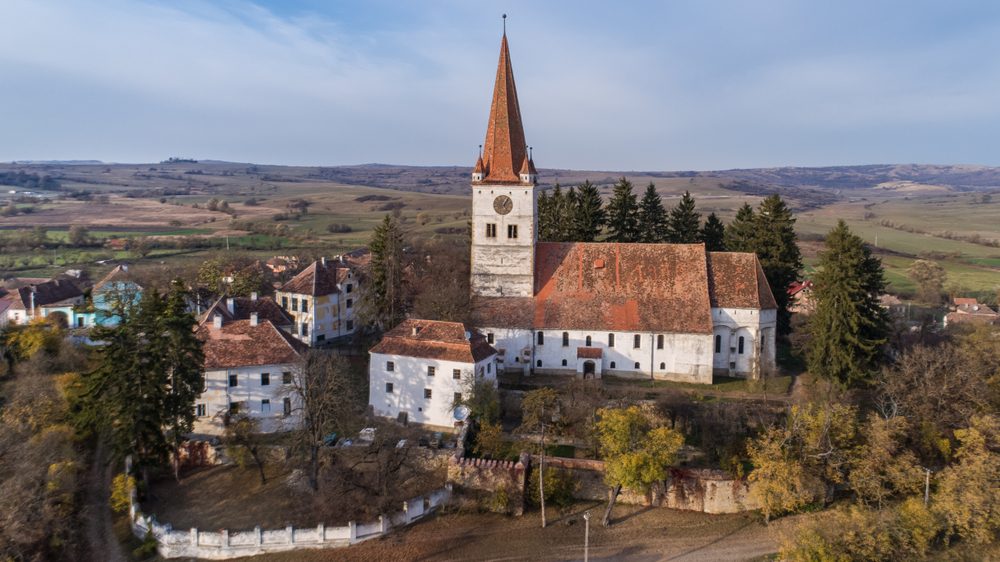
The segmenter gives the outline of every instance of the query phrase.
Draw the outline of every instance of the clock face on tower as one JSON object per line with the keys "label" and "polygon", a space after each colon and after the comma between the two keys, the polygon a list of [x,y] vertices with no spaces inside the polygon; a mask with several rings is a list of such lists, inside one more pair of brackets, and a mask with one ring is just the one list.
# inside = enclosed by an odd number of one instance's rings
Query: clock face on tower
{"label": "clock face on tower", "polygon": [[501,215],[505,215],[509,213],[512,209],[513,205],[511,198],[505,195],[501,195],[495,199],[493,204],[495,212]]}

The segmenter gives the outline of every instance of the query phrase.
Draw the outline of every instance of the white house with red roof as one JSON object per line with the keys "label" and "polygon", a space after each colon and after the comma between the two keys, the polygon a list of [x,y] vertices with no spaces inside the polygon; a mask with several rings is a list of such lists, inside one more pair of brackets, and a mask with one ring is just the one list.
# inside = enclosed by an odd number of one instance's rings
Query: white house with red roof
{"label": "white house with red roof", "polygon": [[359,300],[359,281],[358,268],[362,267],[360,259],[350,253],[333,260],[322,258],[312,263],[276,291],[275,299],[284,311],[292,317],[294,321],[291,332],[296,339],[310,346],[321,345],[352,337],[358,328],[355,314]]}
{"label": "white house with red roof", "polygon": [[376,415],[406,422],[451,430],[456,425],[455,405],[470,388],[470,380],[485,380],[496,384],[496,352],[483,335],[461,323],[412,319],[407,319],[385,334],[381,341],[370,350],[369,374],[370,378],[369,403]]}
{"label": "white house with red roof", "polygon": [[715,374],[755,377],[774,367],[777,305],[757,258],[753,253],[707,252],[703,244],[550,243],[537,241],[537,174],[530,150],[526,143],[506,35],[502,42],[486,136],[482,152],[472,172],[472,216],[471,283],[474,300],[473,322],[497,350],[502,367],[526,372],[645,378],[711,383]]}

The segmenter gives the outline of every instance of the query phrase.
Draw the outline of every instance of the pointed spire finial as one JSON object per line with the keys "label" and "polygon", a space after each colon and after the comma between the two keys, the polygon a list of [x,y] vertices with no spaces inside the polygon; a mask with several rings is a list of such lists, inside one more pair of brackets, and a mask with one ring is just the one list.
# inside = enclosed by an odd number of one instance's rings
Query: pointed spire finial
{"label": "pointed spire finial", "polygon": [[481,159],[482,155],[482,151],[483,145],[481,144],[477,146],[479,146],[479,156]]}
{"label": "pointed spire finial", "polygon": [[503,27],[503,33],[505,36],[506,32],[506,21],[507,15],[505,12],[503,15],[502,13]]}

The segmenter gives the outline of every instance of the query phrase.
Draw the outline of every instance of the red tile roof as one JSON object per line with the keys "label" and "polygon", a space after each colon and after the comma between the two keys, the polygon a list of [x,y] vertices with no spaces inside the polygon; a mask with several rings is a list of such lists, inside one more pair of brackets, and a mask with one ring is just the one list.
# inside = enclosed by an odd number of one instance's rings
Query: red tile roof
{"label": "red tile roof", "polygon": [[347,280],[351,269],[348,265],[337,260],[317,260],[310,265],[281,287],[279,291],[314,296],[323,296],[340,292],[337,285]]}
{"label": "red tile roof", "polygon": [[266,319],[252,327],[249,320],[238,320],[223,324],[221,329],[216,329],[210,321],[198,327],[197,334],[204,342],[205,369],[217,369],[270,365],[295,364],[307,350],[307,346],[291,337]]}
{"label": "red tile roof", "polygon": [[600,359],[602,356],[602,349],[598,347],[577,347],[577,358],[596,359]]}
{"label": "red tile roof", "polygon": [[777,305],[756,255],[752,253],[720,252],[708,252],[710,292],[713,307],[728,308],[776,309]]}
{"label": "red tile roof", "polygon": [[954,297],[953,302],[954,305],[959,306],[965,305],[969,306],[978,304],[977,298],[973,297]]}
{"label": "red tile roof", "polygon": [[233,298],[233,312],[229,311],[227,297],[221,297],[206,310],[199,318],[199,324],[211,323],[216,314],[221,314],[225,322],[237,320],[250,320],[250,313],[257,312],[259,321],[268,320],[278,326],[289,326],[294,324],[294,319],[273,300],[269,298],[261,298],[237,297]]}
{"label": "red tile roof", "polygon": [[463,323],[413,319],[407,319],[385,334],[380,342],[370,349],[370,353],[405,356],[470,363],[479,362],[498,352],[486,342],[486,338],[476,331],[467,327]]}
{"label": "red tile roof", "polygon": [[505,33],[502,39],[495,84],[482,158],[485,171],[484,183],[521,183],[518,173],[527,156],[527,149],[507,40]]}
{"label": "red tile roof", "polygon": [[536,247],[536,286],[534,328],[546,328],[679,333],[712,333],[712,328],[705,249],[702,244],[539,243]]}

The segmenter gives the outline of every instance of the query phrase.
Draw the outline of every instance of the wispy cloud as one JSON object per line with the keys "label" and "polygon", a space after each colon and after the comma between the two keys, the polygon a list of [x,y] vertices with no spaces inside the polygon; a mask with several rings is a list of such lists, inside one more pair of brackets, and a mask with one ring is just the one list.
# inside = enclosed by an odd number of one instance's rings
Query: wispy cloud
{"label": "wispy cloud", "polygon": [[310,4],[231,1],[9,0],[0,5],[0,76],[0,159],[85,158],[145,162],[176,155],[291,164],[338,164],[376,161],[421,164],[468,164],[482,138],[495,66],[500,11],[510,10],[512,52],[528,137],[542,166],[614,169],[696,169],[765,165],[908,161],[1000,163],[993,134],[1000,122],[996,93],[1000,87],[1000,12],[990,4],[969,2],[943,8],[918,2],[819,4],[727,1],[632,4],[622,7],[587,2],[423,3]]}

